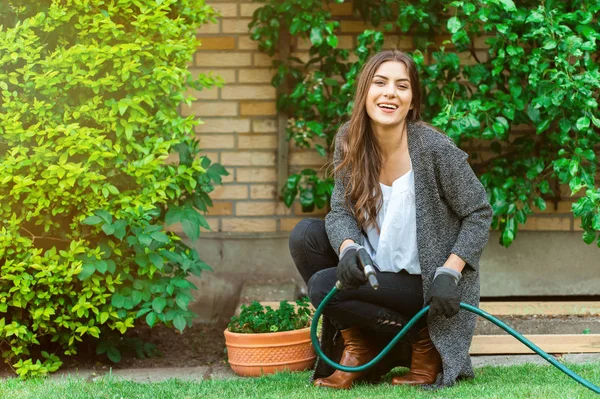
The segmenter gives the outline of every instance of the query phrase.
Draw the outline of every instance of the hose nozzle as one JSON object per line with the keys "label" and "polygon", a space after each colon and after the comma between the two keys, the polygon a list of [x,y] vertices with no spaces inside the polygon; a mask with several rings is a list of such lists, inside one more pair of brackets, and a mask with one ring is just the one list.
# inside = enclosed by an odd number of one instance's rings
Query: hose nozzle
{"label": "hose nozzle", "polygon": [[365,248],[360,248],[358,251],[358,256],[359,260],[363,267],[365,275],[373,289],[377,290],[379,286],[378,279],[377,281],[375,269],[372,263],[372,261]]}

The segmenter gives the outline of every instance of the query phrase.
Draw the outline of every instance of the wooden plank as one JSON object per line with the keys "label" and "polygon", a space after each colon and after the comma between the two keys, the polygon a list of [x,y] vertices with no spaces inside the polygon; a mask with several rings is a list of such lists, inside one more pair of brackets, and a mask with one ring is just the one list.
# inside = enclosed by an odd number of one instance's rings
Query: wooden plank
{"label": "wooden plank", "polygon": [[[547,353],[600,353],[600,334],[557,334],[555,335],[526,335],[524,336]],[[469,353],[473,355],[512,354],[530,354],[534,352],[511,335],[476,335],[473,338]]]}
{"label": "wooden plank", "polygon": [[495,316],[510,315],[600,315],[600,301],[564,301],[544,302],[540,301],[520,302],[488,302],[482,301],[479,308]]}

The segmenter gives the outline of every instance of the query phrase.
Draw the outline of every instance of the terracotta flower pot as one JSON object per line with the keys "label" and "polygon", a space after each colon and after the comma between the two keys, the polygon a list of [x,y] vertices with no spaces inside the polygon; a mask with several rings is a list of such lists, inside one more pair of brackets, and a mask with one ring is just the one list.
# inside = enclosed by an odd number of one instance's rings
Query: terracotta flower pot
{"label": "terracotta flower pot", "polygon": [[299,371],[312,367],[316,358],[310,337],[310,327],[302,329],[290,331],[269,333],[234,333],[227,330],[224,331],[229,363],[233,371],[240,376],[259,376],[265,374],[271,374],[282,370]]}

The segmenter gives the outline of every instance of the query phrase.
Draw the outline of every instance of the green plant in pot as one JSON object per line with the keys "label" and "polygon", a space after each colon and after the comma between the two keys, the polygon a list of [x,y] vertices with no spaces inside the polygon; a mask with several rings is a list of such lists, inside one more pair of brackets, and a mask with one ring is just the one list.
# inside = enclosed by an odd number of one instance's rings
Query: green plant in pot
{"label": "green plant in pot", "polygon": [[296,371],[304,370],[312,366],[316,358],[310,337],[310,326],[313,312],[307,297],[296,301],[296,307],[286,301],[281,301],[278,310],[254,301],[249,305],[242,305],[240,314],[232,317],[229,324],[224,332],[230,366],[235,373],[242,376],[258,376],[285,370]]}

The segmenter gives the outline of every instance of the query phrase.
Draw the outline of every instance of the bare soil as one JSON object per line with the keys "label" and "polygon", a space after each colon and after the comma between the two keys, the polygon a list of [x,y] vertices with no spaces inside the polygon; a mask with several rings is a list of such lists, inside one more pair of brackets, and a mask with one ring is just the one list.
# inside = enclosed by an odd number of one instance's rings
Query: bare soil
{"label": "bare soil", "polygon": [[[155,344],[159,354],[151,357],[138,358],[132,348],[121,350],[122,356],[120,363],[114,363],[105,355],[96,355],[96,348],[95,344],[85,342],[80,346],[78,354],[70,357],[62,356],[63,364],[60,370],[64,372],[73,371],[80,369],[104,369],[151,368],[174,367],[190,367],[220,365],[226,364],[227,358],[223,332],[226,326],[225,324],[197,324],[180,333],[174,329],[170,329],[162,325],[158,325],[152,328],[144,324],[136,327],[127,333],[125,337],[138,338],[144,342]],[[0,362],[0,376],[15,375],[8,364]]]}

